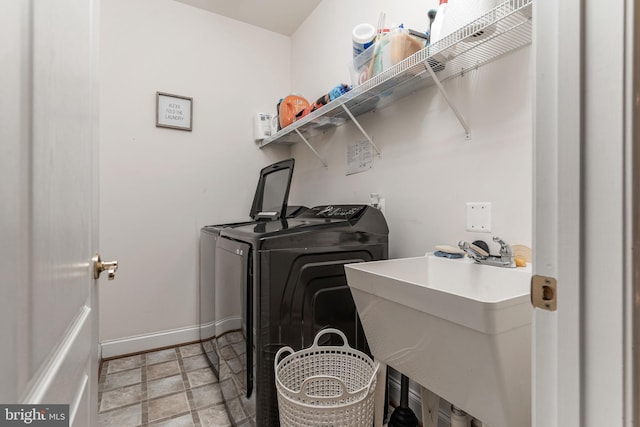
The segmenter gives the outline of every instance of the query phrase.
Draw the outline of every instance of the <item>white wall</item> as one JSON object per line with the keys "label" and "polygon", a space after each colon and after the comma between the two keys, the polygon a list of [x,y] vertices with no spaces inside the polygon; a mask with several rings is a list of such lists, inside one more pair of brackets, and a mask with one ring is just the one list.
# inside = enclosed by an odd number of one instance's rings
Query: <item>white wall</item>
{"label": "white wall", "polygon": [[[499,60],[444,83],[471,128],[471,141],[465,140],[464,131],[435,86],[418,92],[384,109],[369,113],[357,118],[383,152],[381,158],[375,158],[373,170],[346,177],[346,143],[364,140],[353,124],[349,123],[310,141],[329,165],[326,169],[302,143],[291,149],[297,163],[290,197],[300,204],[314,205],[326,203],[369,203],[369,193],[376,192],[386,200],[386,216],[390,229],[390,257],[418,256],[433,249],[435,244],[455,244],[460,240],[490,239],[494,234],[510,243],[532,245],[532,78],[531,49],[527,47]],[[424,30],[427,22],[426,13],[436,2],[400,2],[388,0],[342,2],[338,0],[324,0],[292,37],[292,90],[312,101],[340,82],[350,80],[347,65],[351,58],[351,28],[361,22],[377,23],[379,10],[387,13],[386,23],[404,23],[407,28]],[[492,202],[492,234],[465,232],[465,203],[471,201]]]}
{"label": "white wall", "polygon": [[[100,293],[101,326],[100,333],[104,357],[196,339],[198,241],[202,225],[247,219],[260,167],[289,156],[289,149],[258,150],[252,140],[252,114],[261,111],[274,111],[277,100],[290,90],[290,38],[169,0],[111,0],[102,2],[101,41],[101,250],[104,259],[118,259],[120,265],[115,282],[102,282]],[[193,97],[193,132],[155,128],[155,91],[160,91]]]}
{"label": "white wall", "polygon": [[[252,115],[259,111],[274,111],[274,101],[292,91],[314,100],[340,82],[350,80],[347,65],[351,58],[351,29],[359,22],[377,23],[379,11],[386,11],[388,24],[402,22],[408,28],[424,29],[427,11],[435,2],[350,1],[324,0],[291,39],[170,0],[113,0],[102,3],[101,57],[101,251],[104,259],[119,259],[120,265],[116,281],[101,285],[101,340],[105,357],[196,338],[198,234],[202,225],[247,218],[259,168],[293,154],[297,161],[289,203],[312,205],[327,203],[369,203],[369,193],[376,192],[386,199],[386,216],[390,227],[391,257],[420,255],[439,243],[455,244],[459,240],[490,239],[490,235],[465,232],[465,201],[492,201],[494,234],[513,244],[531,244],[531,68],[529,47],[444,84],[471,127],[472,141],[466,141],[461,127],[435,87],[420,91],[397,103],[358,118],[383,151],[370,171],[345,177],[346,142],[363,139],[350,123],[311,141],[330,165],[325,169],[304,145],[258,149],[252,141]],[[155,128],[155,91],[163,91],[194,97],[194,131],[190,132]]]}

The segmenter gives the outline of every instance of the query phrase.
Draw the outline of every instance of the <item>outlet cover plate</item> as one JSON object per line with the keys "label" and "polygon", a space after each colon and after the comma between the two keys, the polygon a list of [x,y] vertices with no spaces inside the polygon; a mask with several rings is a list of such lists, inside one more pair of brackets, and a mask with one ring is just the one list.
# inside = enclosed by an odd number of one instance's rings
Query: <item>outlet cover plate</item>
{"label": "outlet cover plate", "polygon": [[491,233],[491,202],[468,202],[466,205],[466,231]]}

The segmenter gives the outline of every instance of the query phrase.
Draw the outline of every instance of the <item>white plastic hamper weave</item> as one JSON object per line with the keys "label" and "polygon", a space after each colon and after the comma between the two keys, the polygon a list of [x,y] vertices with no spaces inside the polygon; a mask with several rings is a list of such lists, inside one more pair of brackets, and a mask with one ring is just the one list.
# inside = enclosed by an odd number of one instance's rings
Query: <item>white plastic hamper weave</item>
{"label": "white plastic hamper weave", "polygon": [[[296,352],[290,347],[283,347],[277,352],[274,363],[280,422],[282,427],[371,427],[373,423],[376,376],[379,366],[367,355],[350,347],[344,334],[337,329],[327,328],[317,334],[311,347]],[[343,346],[319,346],[319,341],[322,336],[331,333],[339,335],[343,341]],[[279,360],[286,352],[290,354]]]}

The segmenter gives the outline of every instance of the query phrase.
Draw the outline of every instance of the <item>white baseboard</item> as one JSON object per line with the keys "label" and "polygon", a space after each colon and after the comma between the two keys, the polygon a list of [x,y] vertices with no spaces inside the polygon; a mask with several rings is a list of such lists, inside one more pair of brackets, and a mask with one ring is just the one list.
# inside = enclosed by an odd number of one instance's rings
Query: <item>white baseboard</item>
{"label": "white baseboard", "polygon": [[187,327],[164,331],[104,341],[101,343],[102,351],[102,357],[107,358],[150,350],[179,344],[199,340],[199,330],[198,326]]}
{"label": "white baseboard", "polygon": [[[101,348],[102,358],[110,358],[118,356],[146,351],[200,340],[199,326],[186,327],[117,339],[103,341],[100,346]],[[241,328],[241,318],[237,317],[230,317],[218,321],[215,326],[215,330],[220,334],[227,331]],[[212,325],[203,325],[209,329],[212,329]]]}
{"label": "white baseboard", "polygon": [[217,321],[215,327],[217,337],[229,331],[241,329],[242,325],[242,321],[241,317],[233,316],[235,317],[228,317],[224,319]]}
{"label": "white baseboard", "polygon": [[214,322],[210,322],[205,324],[200,325],[200,337],[212,337],[216,336],[216,323]]}

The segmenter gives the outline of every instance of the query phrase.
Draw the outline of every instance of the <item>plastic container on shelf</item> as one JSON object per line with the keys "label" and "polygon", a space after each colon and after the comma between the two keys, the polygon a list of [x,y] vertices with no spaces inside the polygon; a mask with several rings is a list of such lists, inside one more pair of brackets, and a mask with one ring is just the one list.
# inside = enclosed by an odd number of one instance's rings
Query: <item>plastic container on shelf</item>
{"label": "plastic container on shelf", "polygon": [[412,35],[408,29],[398,28],[382,35],[375,43],[355,58],[350,63],[351,82],[354,87],[361,84],[400,62],[409,56],[422,49],[426,43],[426,38]]}
{"label": "plastic container on shelf", "polygon": [[309,102],[303,97],[293,94],[285,97],[278,105],[278,113],[280,128],[285,128],[294,122],[297,118],[297,116],[310,106]]}
{"label": "plastic container on shelf", "polygon": [[374,26],[370,24],[366,23],[362,23],[355,26],[352,32],[353,46],[353,54],[354,58],[362,53],[373,44],[376,34],[376,30]]}

